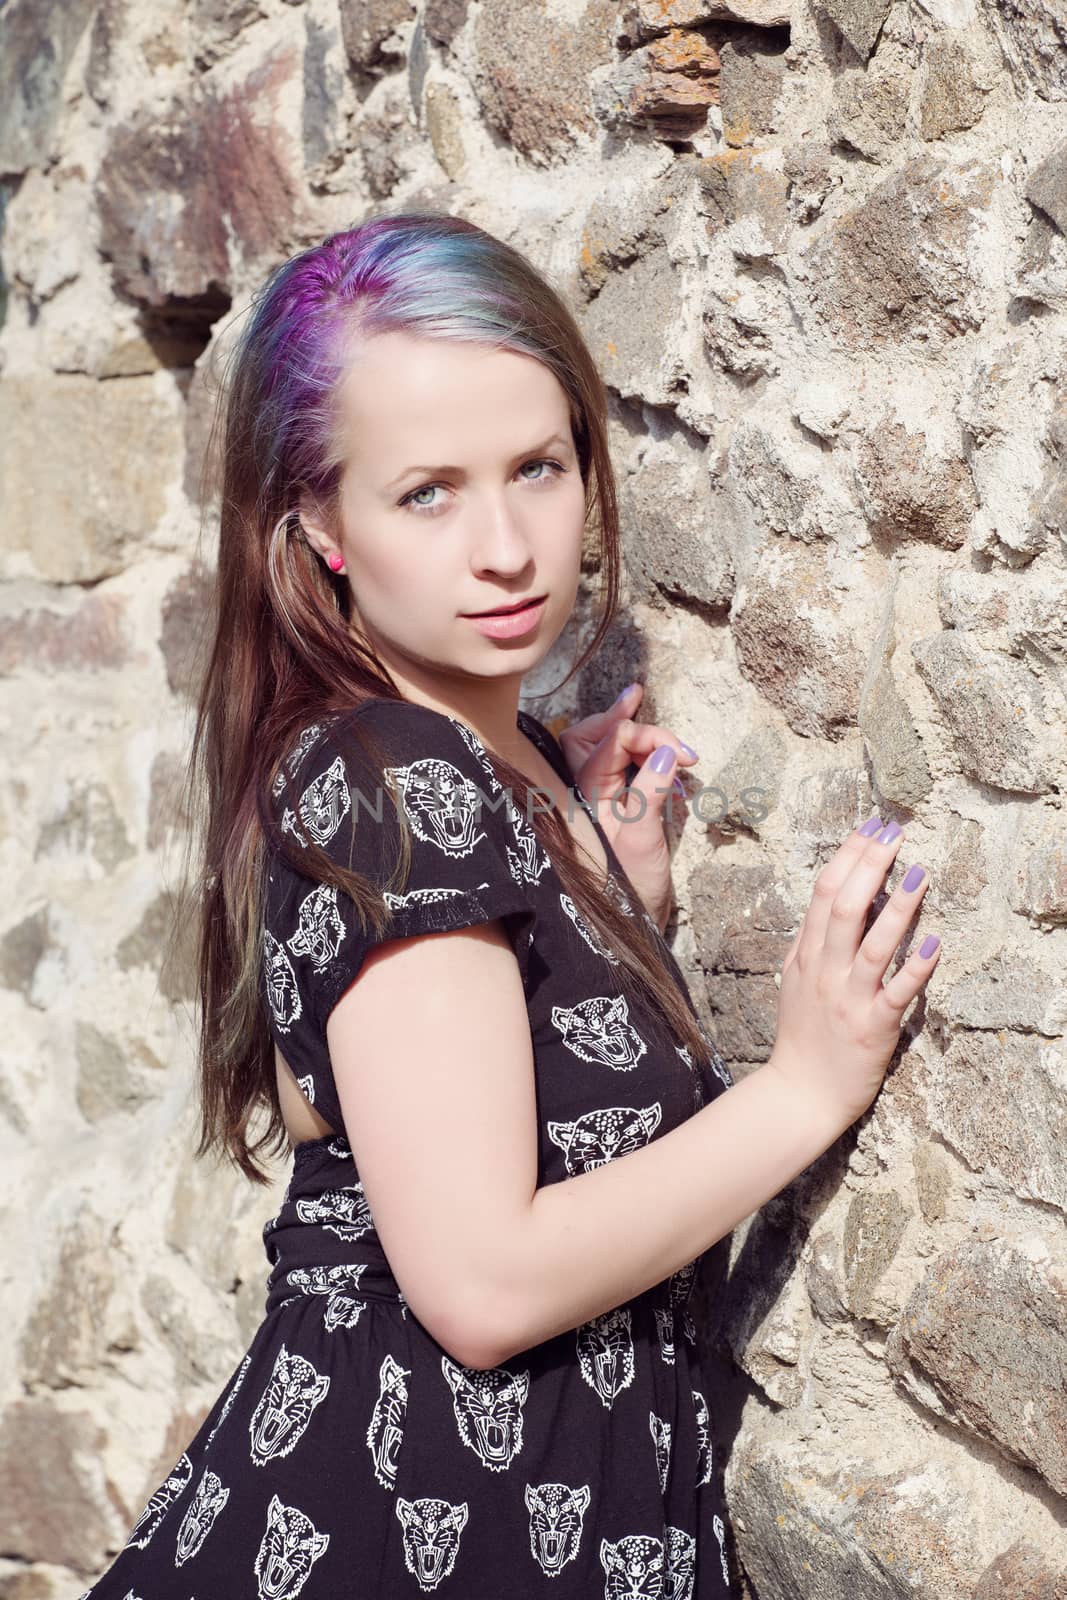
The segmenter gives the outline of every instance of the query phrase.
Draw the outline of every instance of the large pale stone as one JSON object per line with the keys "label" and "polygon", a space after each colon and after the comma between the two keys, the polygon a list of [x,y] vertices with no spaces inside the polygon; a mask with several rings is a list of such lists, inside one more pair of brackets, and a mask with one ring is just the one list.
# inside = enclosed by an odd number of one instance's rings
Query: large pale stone
{"label": "large pale stone", "polygon": [[[735,1441],[726,1479],[728,1499],[745,1569],[758,1594],[772,1600],[915,1600],[918,1595],[963,1597],[971,1595],[987,1536],[966,1479],[955,1479],[940,1452],[897,1451],[887,1437],[884,1399],[880,1391],[866,1400],[875,1413],[872,1424],[860,1412],[846,1441],[840,1433],[831,1449],[796,1440],[796,1412],[790,1413],[784,1439],[754,1426]],[[905,1452],[912,1458],[908,1468],[897,1464]]]}
{"label": "large pale stone", "polygon": [[857,647],[857,594],[847,615],[838,596],[830,590],[821,560],[802,546],[796,553],[768,547],[758,566],[738,592],[732,616],[732,632],[742,672],[771,703],[778,707],[796,733],[834,740],[856,724],[864,664]]}
{"label": "large pale stone", "polygon": [[928,41],[925,53],[925,67],[920,98],[920,128],[923,139],[929,141],[940,139],[947,133],[965,130],[975,125],[982,116],[989,87],[981,66],[966,40],[955,37],[941,37]]}
{"label": "large pale stone", "polygon": [[953,739],[961,769],[996,789],[1033,794],[1046,793],[1055,783],[1062,730],[1048,726],[1040,681],[1030,669],[1005,656],[978,648],[967,638],[944,632],[914,641],[911,648],[917,666],[938,704]]}
{"label": "large pale stone", "polygon": [[714,521],[710,489],[704,465],[697,450],[672,440],[673,449],[648,446],[636,470],[620,482],[619,500],[622,517],[627,573],[635,598],[686,605],[716,611],[728,606],[733,590],[733,574],[728,551],[721,541],[708,539]]}
{"label": "large pale stone", "polygon": [[863,434],[856,456],[856,475],[863,507],[871,532],[893,542],[914,539],[957,550],[965,543],[977,500],[967,464],[958,454],[934,447],[921,429],[912,431],[902,422],[885,414]]}
{"label": "large pale stone", "polygon": [[97,0],[8,0],[2,20],[3,47],[0,51],[0,173],[16,174],[33,165],[46,165],[53,154],[63,86],[68,66],[93,11]]}
{"label": "large pale stone", "polygon": [[353,70],[369,76],[380,76],[383,71],[395,69],[404,53],[396,44],[397,30],[414,19],[416,8],[412,0],[340,0],[340,20],[346,53]]}
{"label": "large pale stone", "polygon": [[300,152],[283,110],[290,82],[300,73],[297,51],[281,45],[256,62],[236,84],[223,89],[198,83],[176,103],[161,105],[157,99],[112,130],[96,182],[102,249],[112,264],[116,286],[131,299],[151,307],[169,306],[177,316],[183,308],[199,317],[221,314],[229,305],[229,288],[242,261],[266,258],[297,223]]}
{"label": "large pale stone", "polygon": [[[10,602],[0,612],[0,677],[30,672],[48,676],[58,672],[87,673],[120,669],[128,665],[132,651],[127,596],[96,590],[83,596],[81,589],[48,593],[47,605],[31,604],[19,585],[10,585],[8,591]],[[35,594],[42,592],[35,584],[30,591]]]}
{"label": "large pale stone", "polygon": [[597,130],[589,78],[596,68],[611,64],[615,5],[608,0],[589,0],[576,21],[565,21],[541,0],[489,0],[478,7],[472,26],[475,71],[474,86],[486,123],[522,156],[545,163],[567,156],[582,136],[591,136]]}
{"label": "large pale stone", "polygon": [[1054,1261],[1035,1241],[965,1239],[933,1262],[916,1288],[886,1346],[887,1364],[909,1392],[963,1429],[990,1441],[1008,1458],[1035,1469],[1058,1495],[1067,1494],[1067,1289],[1062,1262]]}
{"label": "large pale stone", "polygon": [[995,1032],[967,1031],[957,1034],[944,1054],[934,1056],[929,1069],[928,1110],[930,1124],[957,1150],[974,1172],[998,1179],[1020,1196],[1067,1210],[1067,1169],[1063,1154],[1067,1144],[1067,1065],[1062,1042],[1002,1029]]}
{"label": "large pale stone", "polygon": [[1060,0],[994,0],[993,9],[1002,19],[1003,31],[1011,45],[1013,63],[1018,79],[1030,84],[1038,95],[1049,101],[1067,100],[1067,16]]}
{"label": "large pale stone", "polygon": [[900,1248],[912,1214],[893,1189],[855,1195],[850,1203],[844,1224],[843,1246],[847,1304],[855,1316],[866,1317],[870,1313],[878,1283]]}
{"label": "large pale stone", "polygon": [[882,626],[875,637],[861,694],[858,718],[874,773],[875,785],[883,801],[912,810],[931,792],[932,780],[920,737],[910,710],[897,683],[892,664],[896,647],[893,595],[891,589],[887,594]]}
{"label": "large pale stone", "polygon": [[787,70],[780,52],[759,34],[740,34],[723,42],[719,50],[721,62],[719,88],[724,140],[729,146],[740,147],[768,137],[779,126],[780,99]]}
{"label": "large pale stone", "polygon": [[[150,376],[101,382],[71,374],[63,377],[24,376],[5,379],[6,419],[0,434],[0,519],[6,531],[3,563],[10,575],[38,576],[59,583],[87,583],[121,572],[160,519],[166,506],[169,483],[180,465],[181,427],[177,407]],[[41,451],[41,439],[63,439],[62,451]]]}
{"label": "large pale stone", "polygon": [[1067,1029],[1067,992],[1060,977],[1047,971],[1026,953],[1003,947],[984,961],[978,969],[953,983],[946,992],[938,996],[937,1007],[942,1016],[957,1026],[994,1030],[1006,1028],[1058,1037]]}
{"label": "large pale stone", "polygon": [[923,155],[911,158],[826,229],[807,254],[811,299],[819,320],[810,331],[820,342],[825,336],[822,323],[849,348],[874,349],[903,340],[919,340],[926,349],[936,348],[981,325],[988,298],[984,266],[973,245],[979,218],[990,203],[996,180],[992,166],[952,167]]}
{"label": "large pale stone", "polygon": [[874,50],[880,32],[890,8],[891,0],[821,0],[820,9],[832,22],[862,60],[867,61]]}
{"label": "large pale stone", "polygon": [[3,1508],[3,1548],[6,1555],[65,1565],[84,1577],[102,1569],[108,1551],[118,1549],[125,1534],[124,1517],[113,1504],[102,1461],[104,1430],[95,1416],[86,1408],[65,1408],[53,1397],[29,1397],[10,1401],[0,1421],[0,1504]]}

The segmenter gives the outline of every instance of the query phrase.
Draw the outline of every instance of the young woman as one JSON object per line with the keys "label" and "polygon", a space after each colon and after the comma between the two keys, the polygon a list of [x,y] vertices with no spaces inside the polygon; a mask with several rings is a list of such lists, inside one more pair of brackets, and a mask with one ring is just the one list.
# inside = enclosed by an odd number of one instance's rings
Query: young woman
{"label": "young woman", "polygon": [[715,1409],[687,1302],[696,1270],[721,1272],[731,1229],[798,1175],[872,1104],[910,1003],[935,967],[930,940],[882,983],[926,887],[912,870],[865,933],[865,918],[901,843],[877,818],[851,833],[825,868],[782,970],[778,1035],[768,1062],[735,1084],[702,1026],[663,934],[673,901],[663,818],[677,768],[698,758],[671,729],[637,721],[640,686],[556,738],[518,703],[523,682],[570,623],[584,562],[596,557],[604,586],[598,629],[571,672],[591,657],[616,613],[619,542],[602,383],[567,307],[519,252],[459,218],[413,211],[377,218],[290,258],[265,283],[236,351],[224,418],[216,617],[191,766],[206,800],[201,893],[202,1139],[262,1182],[257,1152],[294,1147],[292,1177],[280,1212],[263,1229],[270,1270],[263,1324],[201,1427],[149,1501],[92,1600],[336,1600],[427,1595],[526,1600],[704,1600],[737,1594],[710,1418]]}

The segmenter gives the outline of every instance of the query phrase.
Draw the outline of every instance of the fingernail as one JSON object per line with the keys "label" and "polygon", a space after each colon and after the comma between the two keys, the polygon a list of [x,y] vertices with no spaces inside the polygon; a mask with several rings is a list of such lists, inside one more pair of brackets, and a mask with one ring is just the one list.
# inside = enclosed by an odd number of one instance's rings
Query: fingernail
{"label": "fingernail", "polygon": [[877,841],[886,844],[893,842],[901,833],[901,827],[895,822],[890,822],[877,836]]}
{"label": "fingernail", "polygon": [[697,757],[698,752],[682,740],[681,744],[681,748],[689,757]]}
{"label": "fingernail", "polygon": [[632,689],[636,687],[636,682],[632,682],[623,689],[617,696],[614,704],[618,704]]}
{"label": "fingernail", "polygon": [[883,825],[882,820],[876,813],[864,824],[858,830],[861,836],[870,837],[881,829]]}
{"label": "fingernail", "polygon": [[901,887],[904,891],[911,892],[917,888],[925,876],[925,870],[923,866],[916,864],[909,868],[902,881]]}
{"label": "fingernail", "polygon": [[921,958],[926,959],[930,958],[935,952],[940,944],[940,939],[936,936],[932,935],[928,935],[922,942],[919,948],[919,954]]}
{"label": "fingernail", "polygon": [[686,798],[686,792],[684,787],[681,782],[679,777],[676,774],[673,780],[673,788],[684,798]]}
{"label": "fingernail", "polygon": [[665,773],[674,762],[675,754],[673,747],[669,745],[663,745],[654,752],[650,762],[650,770],[659,773]]}

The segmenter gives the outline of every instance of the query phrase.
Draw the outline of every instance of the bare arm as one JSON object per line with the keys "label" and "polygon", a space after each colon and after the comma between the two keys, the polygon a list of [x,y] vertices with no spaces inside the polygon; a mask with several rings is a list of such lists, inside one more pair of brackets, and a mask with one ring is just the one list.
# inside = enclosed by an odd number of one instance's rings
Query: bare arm
{"label": "bare arm", "polygon": [[506,1292],[497,1291],[500,1308],[511,1307],[497,1361],[590,1319],[647,1290],[695,1258],[783,1188],[837,1138],[849,1123],[820,1105],[808,1103],[773,1061],[753,1072],[670,1132],[589,1172],[538,1189],[505,1257]]}
{"label": "bare arm", "polygon": [[537,1188],[536,1084],[526,1008],[517,964],[498,923],[379,946],[329,1019],[328,1036],[346,1127],[382,1245],[411,1308],[438,1341],[468,1366],[489,1366],[626,1301],[688,1263],[780,1190],[834,1141],[874,1098],[908,1004],[933,967],[916,956],[872,999],[878,958],[883,973],[920,898],[897,891],[867,936],[864,977],[851,997],[827,964],[857,932],[895,851],[852,836],[823,874],[809,913],[783,968],[784,1007],[772,1059],[670,1132],[592,1172]]}

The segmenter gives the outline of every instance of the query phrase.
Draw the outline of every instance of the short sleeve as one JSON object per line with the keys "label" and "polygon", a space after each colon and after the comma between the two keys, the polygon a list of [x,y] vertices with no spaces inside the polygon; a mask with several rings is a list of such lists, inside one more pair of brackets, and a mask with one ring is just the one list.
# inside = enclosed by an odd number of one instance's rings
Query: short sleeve
{"label": "short sleeve", "polygon": [[[293,858],[307,848],[296,820],[297,809],[309,836],[339,865],[367,877],[384,897],[392,917],[381,937],[362,927],[352,898],[303,874],[276,849],[270,850],[264,921],[263,988],[271,1029],[285,1058],[295,1069],[327,1058],[326,1021],[377,942],[503,920],[525,982],[535,913],[527,890],[529,849],[537,840],[492,769],[483,743],[460,719],[414,703],[376,700],[305,731],[272,791],[271,816]],[[389,890],[400,855],[396,803],[403,807],[411,839],[411,861],[406,883]]]}

